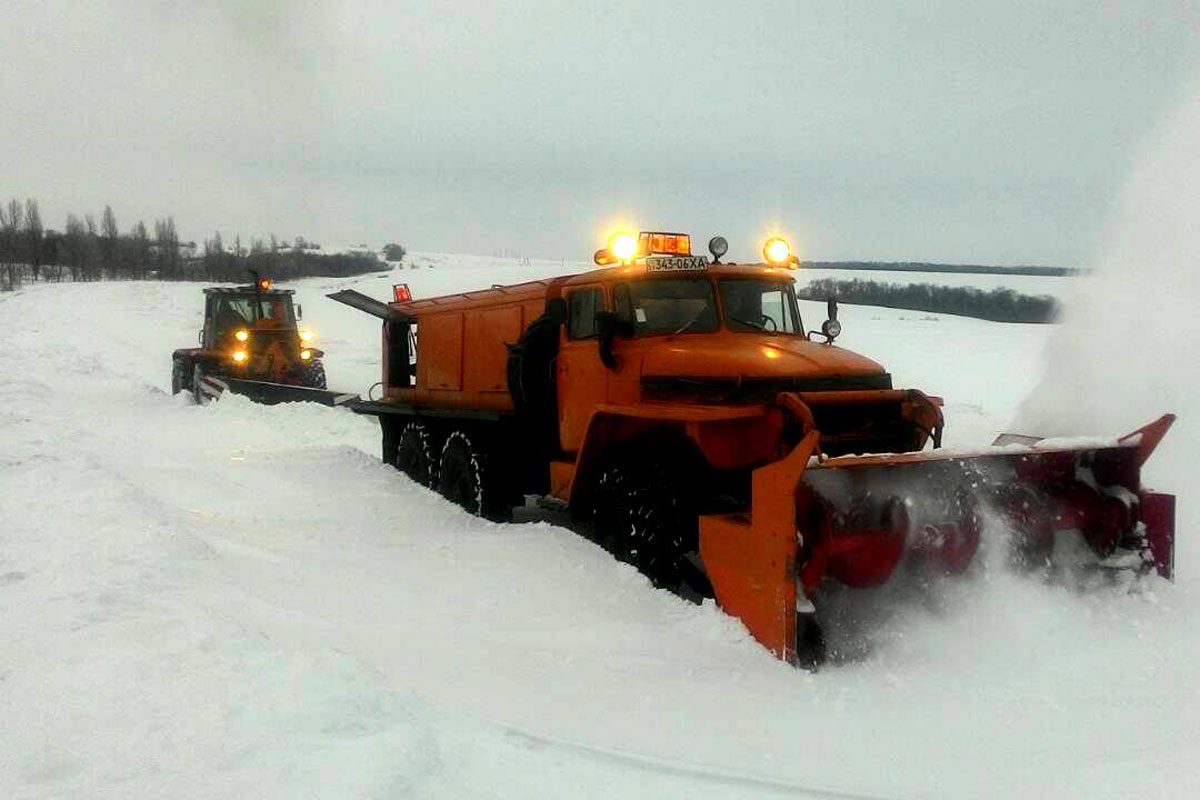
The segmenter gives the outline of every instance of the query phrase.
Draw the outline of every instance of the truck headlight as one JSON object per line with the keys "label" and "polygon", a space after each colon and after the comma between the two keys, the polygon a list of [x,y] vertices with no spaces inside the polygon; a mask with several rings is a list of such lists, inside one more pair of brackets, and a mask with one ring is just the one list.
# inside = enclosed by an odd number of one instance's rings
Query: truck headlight
{"label": "truck headlight", "polygon": [[301,350],[300,354],[300,358],[305,361],[310,360],[312,356],[311,350],[304,349],[306,350]]}
{"label": "truck headlight", "polygon": [[300,331],[299,336],[302,341],[306,343],[313,341],[314,336],[313,331],[305,329]]}
{"label": "truck headlight", "polygon": [[246,329],[238,329],[234,334],[237,341],[244,342],[248,340],[249,334]]}
{"label": "truck headlight", "polygon": [[243,350],[238,350],[233,352],[232,356],[234,361],[238,364],[241,364],[245,362],[247,358],[247,353]]}

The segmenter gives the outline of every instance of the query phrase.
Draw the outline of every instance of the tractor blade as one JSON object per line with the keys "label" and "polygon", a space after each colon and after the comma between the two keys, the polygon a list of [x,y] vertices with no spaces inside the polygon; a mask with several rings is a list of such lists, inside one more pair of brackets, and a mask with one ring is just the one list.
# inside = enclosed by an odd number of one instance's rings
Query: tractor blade
{"label": "tractor blade", "polygon": [[327,406],[350,405],[362,399],[355,394],[277,383],[229,378],[222,379],[230,393],[244,396],[260,404],[271,405],[294,402],[312,402]]}

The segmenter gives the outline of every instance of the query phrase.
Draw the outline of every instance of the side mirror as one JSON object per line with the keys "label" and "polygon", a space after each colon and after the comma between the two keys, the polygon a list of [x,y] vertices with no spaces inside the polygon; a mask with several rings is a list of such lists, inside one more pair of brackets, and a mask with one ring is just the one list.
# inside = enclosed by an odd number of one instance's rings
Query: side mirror
{"label": "side mirror", "polygon": [[297,319],[303,319],[302,305],[297,304],[296,309],[296,315]]}
{"label": "side mirror", "polygon": [[614,312],[608,311],[598,311],[594,317],[595,327],[599,340],[599,356],[603,364],[609,369],[615,369],[617,365],[615,356],[612,351],[614,340],[617,336],[630,336],[634,333],[633,325]]}
{"label": "side mirror", "polygon": [[204,330],[203,328],[198,331],[198,342],[202,347],[204,343]]}

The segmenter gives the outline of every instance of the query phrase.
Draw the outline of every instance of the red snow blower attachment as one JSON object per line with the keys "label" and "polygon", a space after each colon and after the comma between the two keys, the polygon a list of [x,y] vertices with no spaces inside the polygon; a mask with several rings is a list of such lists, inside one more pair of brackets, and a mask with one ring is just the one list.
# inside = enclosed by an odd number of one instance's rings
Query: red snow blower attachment
{"label": "red snow blower attachment", "polygon": [[[1116,441],[1034,440],[971,452],[927,451],[889,455],[818,457],[819,432],[810,429],[787,457],[753,472],[753,499],[750,513],[703,516],[700,522],[701,555],[720,605],[742,619],[755,637],[782,658],[796,660],[798,622],[829,580],[855,589],[886,583],[902,565],[929,574],[958,574],[967,570],[985,538],[997,534],[1006,542],[1012,564],[1022,569],[1082,570],[1091,574],[1156,572],[1169,580],[1173,572],[1174,496],[1147,491],[1140,483],[1140,470],[1175,419],[1170,414]],[[790,397],[784,407],[800,401]]]}

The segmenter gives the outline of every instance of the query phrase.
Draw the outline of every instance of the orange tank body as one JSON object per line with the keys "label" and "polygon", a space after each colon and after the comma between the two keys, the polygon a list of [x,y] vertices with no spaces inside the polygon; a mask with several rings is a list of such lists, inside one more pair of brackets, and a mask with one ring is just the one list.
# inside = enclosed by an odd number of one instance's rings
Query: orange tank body
{"label": "orange tank body", "polygon": [[[393,304],[397,308],[417,319],[415,386],[389,384],[385,373],[386,398],[395,402],[422,406],[512,412],[513,406],[506,379],[507,345],[515,343],[532,320],[544,312],[548,281],[534,282]],[[386,365],[388,338],[384,336]]]}

